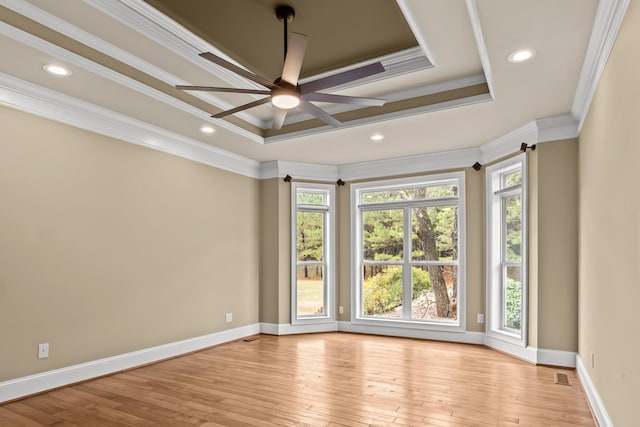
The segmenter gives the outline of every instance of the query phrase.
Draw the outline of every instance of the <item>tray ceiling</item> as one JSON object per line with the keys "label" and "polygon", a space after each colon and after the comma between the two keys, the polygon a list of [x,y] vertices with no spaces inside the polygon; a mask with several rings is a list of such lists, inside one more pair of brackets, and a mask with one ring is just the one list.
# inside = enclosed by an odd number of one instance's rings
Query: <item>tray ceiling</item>
{"label": "tray ceiling", "polygon": [[[0,54],[12,60],[0,62],[0,73],[6,87],[29,85],[84,103],[197,144],[205,144],[258,161],[281,160],[328,164],[345,164],[476,147],[536,119],[570,112],[598,4],[598,0],[530,1],[494,0],[362,0],[288,1],[297,11],[289,30],[310,35],[302,72],[303,82],[378,60],[387,68],[385,74],[333,89],[329,93],[387,99],[384,107],[357,108],[336,104],[318,104],[345,124],[336,129],[297,110],[288,116],[282,131],[269,130],[274,109],[268,104],[222,119],[212,119],[210,115],[260,98],[252,95],[182,92],[173,87],[180,84],[252,88],[259,86],[198,57],[201,52],[209,51],[273,81],[282,68],[282,24],[274,17],[275,0],[220,0],[216,1],[140,0],[0,0]],[[506,58],[513,50],[525,47],[535,48],[538,54],[530,63],[512,64]],[[74,72],[69,78],[55,78],[41,71],[45,63],[60,63]],[[217,131],[206,136],[198,130],[205,123]],[[381,143],[368,139],[374,132],[386,135]]]}

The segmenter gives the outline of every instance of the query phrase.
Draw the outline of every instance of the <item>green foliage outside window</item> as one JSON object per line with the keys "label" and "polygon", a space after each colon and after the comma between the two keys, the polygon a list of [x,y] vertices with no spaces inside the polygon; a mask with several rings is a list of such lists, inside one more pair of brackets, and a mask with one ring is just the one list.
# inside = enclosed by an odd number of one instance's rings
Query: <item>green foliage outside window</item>
{"label": "green foliage outside window", "polygon": [[[402,304],[402,266],[393,266],[366,279],[364,283],[364,314],[368,316],[386,313],[394,309]],[[431,284],[428,272],[416,267],[412,268],[413,297],[414,299],[431,289]]]}
{"label": "green foliage outside window", "polygon": [[[457,206],[444,203],[441,205],[412,207],[405,212],[410,216],[412,250],[411,254],[405,254],[404,241],[404,221],[405,209],[396,207],[387,209],[383,207],[373,210],[368,210],[363,213],[363,249],[364,261],[403,261],[404,257],[410,255],[412,261],[457,261],[458,237],[457,223],[458,219]],[[374,274],[377,267],[373,266],[372,271],[365,278],[363,286],[363,307],[364,315],[381,315],[390,312],[403,304],[402,266],[389,266]],[[363,196],[363,204],[412,200],[447,199],[458,195],[457,185],[445,185],[439,184],[399,189],[366,192]],[[416,300],[423,294],[438,286],[445,292],[436,292],[436,298],[445,299],[442,303],[445,307],[449,304],[444,276],[440,273],[433,279],[425,269],[413,267],[412,272],[412,299]],[[452,295],[456,295],[456,282],[454,277]],[[442,316],[447,318],[450,313]]]}
{"label": "green foliage outside window", "polygon": [[505,326],[511,329],[520,330],[521,326],[521,299],[522,289],[521,282],[508,278],[507,277],[506,296]]}

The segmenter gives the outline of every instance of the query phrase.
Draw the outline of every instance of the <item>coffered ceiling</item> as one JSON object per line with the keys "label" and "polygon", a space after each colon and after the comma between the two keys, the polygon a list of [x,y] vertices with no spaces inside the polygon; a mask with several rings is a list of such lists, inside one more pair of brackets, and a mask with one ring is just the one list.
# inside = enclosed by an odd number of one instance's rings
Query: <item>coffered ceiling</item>
{"label": "coffered ceiling", "polygon": [[[152,147],[164,138],[177,146],[207,150],[262,162],[274,160],[340,165],[479,147],[532,121],[570,113],[574,103],[599,2],[595,0],[282,0],[64,0],[0,0],[0,103],[15,107],[20,96],[61,107],[54,119],[78,125],[73,115],[80,111],[94,118],[94,132],[112,123],[111,136],[119,137],[118,129],[135,129],[141,144]],[[271,81],[279,77],[283,62],[283,26],[274,15],[276,5],[290,4],[297,13],[288,30],[309,35],[300,84],[380,60],[386,72],[337,87],[327,88],[326,93],[386,99],[382,108],[326,103],[317,104],[344,124],[336,128],[294,108],[279,131],[270,129],[275,109],[269,103],[217,120],[209,116],[265,96],[176,90],[174,85],[202,85],[253,89],[264,88],[198,56],[208,51]],[[535,58],[525,63],[510,63],[507,58],[515,49],[536,49]],[[67,77],[52,76],[41,69],[46,63],[65,66],[73,73]],[[206,135],[199,130],[205,124],[216,131]],[[381,142],[369,139],[375,133],[385,135]]]}

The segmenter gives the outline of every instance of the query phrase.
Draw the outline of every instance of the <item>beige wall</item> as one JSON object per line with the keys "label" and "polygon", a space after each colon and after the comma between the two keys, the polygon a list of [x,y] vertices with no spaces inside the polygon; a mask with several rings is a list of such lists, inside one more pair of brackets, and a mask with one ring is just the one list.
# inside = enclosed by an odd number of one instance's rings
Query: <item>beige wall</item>
{"label": "beige wall", "polygon": [[[580,201],[579,296],[579,354],[615,426],[630,426],[638,424],[638,391],[640,387],[640,341],[636,327],[638,304],[640,300],[640,191],[638,185],[638,163],[640,156],[640,55],[640,2],[632,0],[596,92],[579,139]],[[595,364],[591,366],[591,354],[594,354]]]}
{"label": "beige wall", "polygon": [[538,144],[535,151],[529,152],[529,284],[529,345],[544,349],[571,351],[578,351],[578,257],[577,253],[578,241],[578,164],[577,140],[572,139],[550,143]]}
{"label": "beige wall", "polygon": [[[258,191],[259,183],[255,180],[0,107],[1,136],[0,143],[0,381],[258,322],[258,307]],[[37,360],[37,343],[50,342],[50,358]],[[225,325],[225,312],[233,312],[234,322]]]}
{"label": "beige wall", "polygon": [[265,180],[260,183],[260,240],[260,321],[267,323],[290,323],[291,319],[291,248],[291,200],[291,185],[278,178]]}
{"label": "beige wall", "polygon": [[343,306],[343,314],[337,314],[338,321],[350,321],[351,317],[351,308],[350,304],[351,298],[351,243],[350,188],[350,184],[346,184],[336,189],[336,197],[338,204],[336,211],[337,237],[336,252],[337,267],[336,282],[336,300],[338,307]]}
{"label": "beige wall", "polygon": [[260,199],[260,309],[259,318],[260,322],[273,323],[278,323],[279,295],[278,289],[279,271],[279,254],[277,249],[279,244],[279,206],[278,202],[279,192],[277,179],[262,180],[259,185]]}
{"label": "beige wall", "polygon": [[468,331],[485,332],[485,324],[477,324],[477,313],[486,314],[486,299],[485,284],[486,280],[485,257],[486,242],[485,237],[485,168],[478,171],[468,167],[465,171],[466,179],[466,290],[467,294],[466,325]]}
{"label": "beige wall", "polygon": [[[290,185],[281,179],[255,180],[6,109],[0,109],[4,125],[0,162],[0,328],[4,342],[12,343],[0,352],[0,381],[256,322],[290,323]],[[532,312],[531,345],[560,350],[575,350],[575,278],[572,274],[571,225],[575,225],[574,211],[565,209],[575,189],[575,141],[540,145],[532,161],[538,162],[532,187],[543,195],[536,198],[536,219],[542,224],[536,237],[541,246],[536,273],[538,279],[532,301],[539,299],[539,307]],[[484,331],[484,325],[476,323],[476,314],[485,312],[484,269],[485,237],[484,172],[466,168],[466,201],[467,331]],[[345,308],[338,320],[350,320],[350,187],[337,187],[337,304]],[[51,358],[37,361],[35,348],[39,342],[51,343]],[[224,324],[225,312],[234,312],[234,323]]]}
{"label": "beige wall", "polygon": [[538,175],[539,157],[535,151],[529,151],[527,166],[528,170],[527,190],[528,194],[528,231],[527,235],[528,247],[528,254],[527,252],[528,264],[527,276],[528,284],[528,326],[527,345],[533,347],[538,347],[538,317],[539,305],[538,301],[539,263],[539,241],[538,237],[539,223],[539,194]]}

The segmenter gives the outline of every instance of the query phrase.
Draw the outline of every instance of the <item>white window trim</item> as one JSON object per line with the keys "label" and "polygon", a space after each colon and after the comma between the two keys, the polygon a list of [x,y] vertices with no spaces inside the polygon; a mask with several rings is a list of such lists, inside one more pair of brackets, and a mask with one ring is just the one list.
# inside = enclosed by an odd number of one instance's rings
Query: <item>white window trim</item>
{"label": "white window trim", "polygon": [[[415,177],[375,181],[351,185],[351,196],[350,200],[351,212],[351,323],[361,325],[408,329],[415,329],[454,332],[466,332],[466,220],[465,171],[440,174],[424,175]],[[360,304],[361,274],[363,261],[361,256],[362,252],[360,246],[362,241],[361,224],[362,219],[361,211],[358,207],[360,194],[363,190],[380,189],[408,186],[421,182],[432,184],[453,179],[458,180],[458,288],[457,311],[458,319],[457,324],[446,322],[430,322],[388,318],[365,318],[360,315]]]}
{"label": "white window trim", "polygon": [[[526,347],[528,338],[528,183],[527,157],[524,153],[487,167],[486,172],[486,188],[485,193],[486,201],[486,312],[486,335],[522,347]],[[501,232],[501,207],[496,207],[500,202],[501,198],[496,196],[495,183],[501,173],[517,165],[521,163],[522,171],[521,197],[522,204],[521,277],[522,286],[521,329],[520,334],[510,332],[502,328],[502,311],[501,284],[502,241]],[[493,238],[497,226],[499,238]],[[508,193],[508,190],[502,193]]]}
{"label": "white window trim", "polygon": [[[335,242],[336,238],[335,227],[335,186],[330,184],[304,183],[292,183],[291,192],[291,325],[319,324],[335,322]],[[302,190],[327,192],[328,218],[325,225],[323,246],[326,265],[324,276],[326,291],[325,313],[323,315],[299,317],[297,315],[297,204],[297,193]],[[325,212],[324,208],[317,211]]]}

